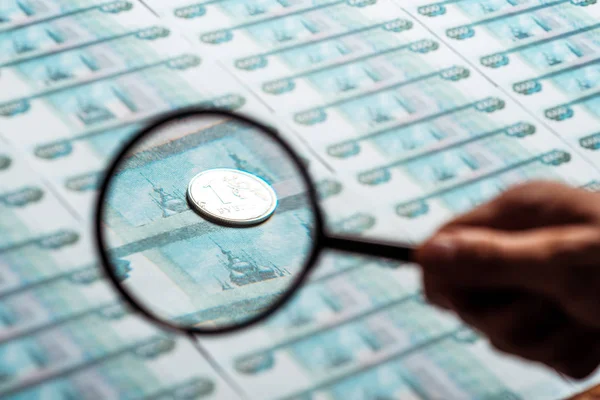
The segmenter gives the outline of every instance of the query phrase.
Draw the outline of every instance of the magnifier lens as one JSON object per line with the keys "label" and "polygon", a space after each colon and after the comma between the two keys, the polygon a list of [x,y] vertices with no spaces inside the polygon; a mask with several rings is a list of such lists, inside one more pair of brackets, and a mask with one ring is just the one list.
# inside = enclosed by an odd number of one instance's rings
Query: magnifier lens
{"label": "magnifier lens", "polygon": [[140,137],[121,156],[106,183],[99,215],[101,246],[110,271],[124,293],[147,313],[175,327],[205,331],[220,331],[250,322],[269,312],[296,283],[313,254],[317,221],[303,167],[269,131],[245,121],[222,115],[199,114],[161,124]]}

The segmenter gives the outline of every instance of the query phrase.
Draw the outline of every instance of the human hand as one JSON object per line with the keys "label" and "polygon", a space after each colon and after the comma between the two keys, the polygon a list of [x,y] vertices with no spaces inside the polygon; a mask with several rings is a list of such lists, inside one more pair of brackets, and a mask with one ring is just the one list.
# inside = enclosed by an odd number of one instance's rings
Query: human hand
{"label": "human hand", "polygon": [[417,249],[416,261],[422,266],[425,294],[432,303],[455,312],[464,321],[487,336],[494,347],[502,351],[545,364],[570,377],[581,379],[592,373],[600,363],[600,194],[549,182],[534,182],[515,187],[488,203],[448,223]]}

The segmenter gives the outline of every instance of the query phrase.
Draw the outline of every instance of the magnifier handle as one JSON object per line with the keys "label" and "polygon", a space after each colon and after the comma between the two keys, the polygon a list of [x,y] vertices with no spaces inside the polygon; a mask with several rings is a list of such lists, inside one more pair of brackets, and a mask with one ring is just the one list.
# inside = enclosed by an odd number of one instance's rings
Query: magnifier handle
{"label": "magnifier handle", "polygon": [[409,244],[380,241],[369,240],[354,238],[339,237],[334,235],[328,235],[325,239],[325,246],[333,249],[338,250],[391,259],[406,262],[414,262],[414,257],[415,247]]}

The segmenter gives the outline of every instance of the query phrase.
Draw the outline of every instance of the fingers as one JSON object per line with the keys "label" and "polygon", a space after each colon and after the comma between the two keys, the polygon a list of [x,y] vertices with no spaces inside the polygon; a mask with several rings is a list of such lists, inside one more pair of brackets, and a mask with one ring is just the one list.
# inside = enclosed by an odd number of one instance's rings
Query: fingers
{"label": "fingers", "polygon": [[598,222],[600,217],[600,195],[582,189],[570,187],[556,182],[531,182],[513,187],[491,201],[449,222],[440,230],[447,230],[462,226],[482,226],[495,229],[510,230],[535,229],[543,226],[573,224],[594,220]]}
{"label": "fingers", "polygon": [[[585,274],[579,274],[577,280],[571,276],[572,266],[585,265],[591,261],[595,265],[600,256],[600,229],[569,226],[517,232],[504,232],[481,228],[461,228],[446,232],[442,231],[417,249],[416,260],[427,274],[434,274],[440,279],[457,286],[472,287],[509,287],[542,293],[548,295],[557,295],[567,291],[571,293],[585,288],[586,284]],[[572,289],[566,290],[564,286],[567,282]],[[600,281],[600,272],[594,274]]]}

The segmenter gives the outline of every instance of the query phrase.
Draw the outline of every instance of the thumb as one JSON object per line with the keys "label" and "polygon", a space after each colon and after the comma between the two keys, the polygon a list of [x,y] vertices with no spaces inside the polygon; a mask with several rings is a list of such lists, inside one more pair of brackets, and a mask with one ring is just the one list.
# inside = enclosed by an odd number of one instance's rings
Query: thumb
{"label": "thumb", "polygon": [[564,259],[561,255],[577,237],[573,228],[560,227],[514,232],[510,232],[474,227],[461,227],[440,232],[427,241],[417,249],[416,260],[427,273],[436,275],[440,279],[458,286],[479,287],[509,287],[548,292],[555,286],[560,267]]}

